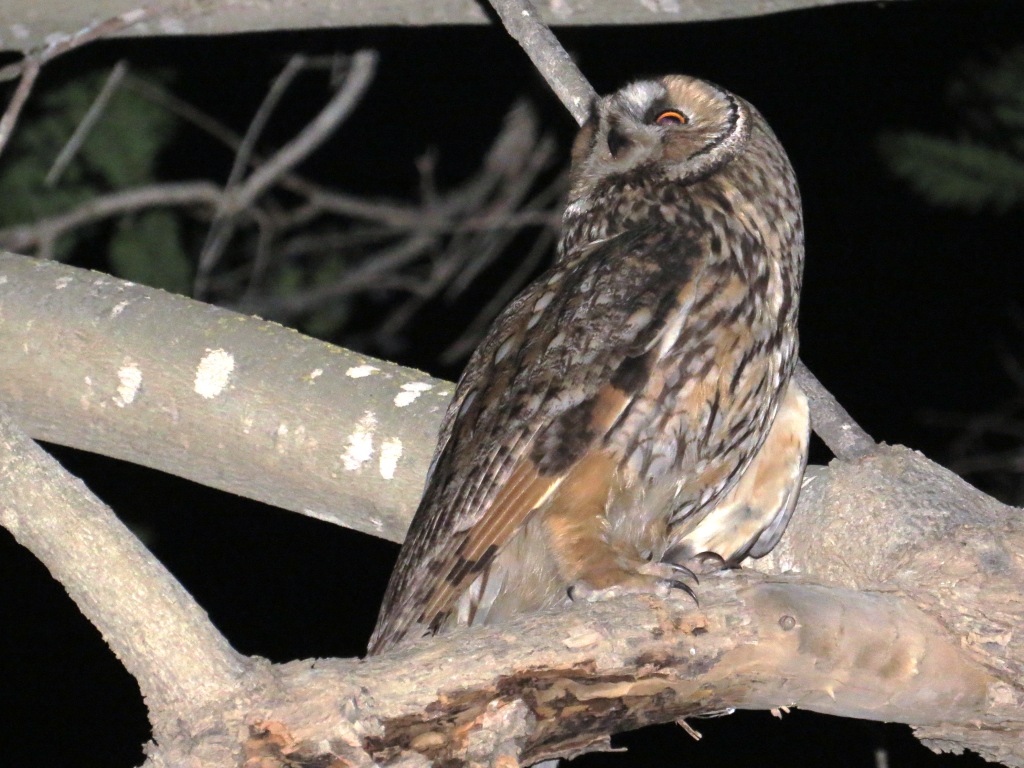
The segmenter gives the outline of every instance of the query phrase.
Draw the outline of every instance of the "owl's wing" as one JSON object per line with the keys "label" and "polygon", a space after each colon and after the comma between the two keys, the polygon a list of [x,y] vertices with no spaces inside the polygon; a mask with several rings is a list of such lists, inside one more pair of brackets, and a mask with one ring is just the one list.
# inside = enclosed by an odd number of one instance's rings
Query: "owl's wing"
{"label": "owl's wing", "polygon": [[469,362],[447,413],[424,495],[390,581],[369,651],[377,654],[402,639],[416,624],[431,632],[443,622],[462,593],[533,510],[540,506],[594,446],[598,445],[643,386],[654,363],[684,328],[689,308],[699,297],[707,247],[678,229],[654,228],[626,233],[563,257],[549,272],[532,284],[503,312]]}

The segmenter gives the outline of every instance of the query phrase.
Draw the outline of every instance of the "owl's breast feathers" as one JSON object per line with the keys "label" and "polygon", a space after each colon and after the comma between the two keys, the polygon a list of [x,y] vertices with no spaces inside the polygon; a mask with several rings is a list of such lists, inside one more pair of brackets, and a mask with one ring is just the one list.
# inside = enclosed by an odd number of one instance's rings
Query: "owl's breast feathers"
{"label": "owl's breast feathers", "polygon": [[[405,637],[415,626],[417,635],[440,628],[459,610],[458,623],[471,623],[502,588],[496,575],[487,573],[497,556],[518,534],[517,554],[552,544],[555,526],[568,526],[567,542],[607,541],[607,527],[631,531],[633,549],[643,549],[637,527],[611,519],[617,496],[623,497],[619,518],[640,508],[653,515],[644,493],[665,494],[665,477],[673,484],[659,511],[662,531],[671,512],[677,520],[711,503],[736,479],[764,438],[795,353],[794,319],[794,309],[771,298],[780,276],[765,255],[766,241],[757,221],[739,226],[721,206],[736,208],[727,191],[718,191],[718,202],[684,198],[670,221],[658,214],[646,225],[563,254],[554,268],[530,286],[504,311],[468,364],[446,417],[424,496],[388,589],[370,648],[378,653]],[[568,575],[557,552],[532,564],[535,580],[555,582],[519,588],[538,593],[524,604],[564,596]],[[539,508],[548,524],[544,531],[534,530]],[[469,603],[463,598],[472,583],[476,595]]]}

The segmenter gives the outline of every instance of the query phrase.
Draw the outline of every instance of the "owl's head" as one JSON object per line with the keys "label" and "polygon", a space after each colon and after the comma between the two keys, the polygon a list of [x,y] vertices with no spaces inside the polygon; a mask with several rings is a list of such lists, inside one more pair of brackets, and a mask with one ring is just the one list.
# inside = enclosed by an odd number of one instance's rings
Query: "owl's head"
{"label": "owl's head", "polygon": [[756,112],[746,102],[712,83],[688,76],[672,75],[658,79],[635,82],[596,102],[573,147],[570,201],[585,198],[601,181],[611,176],[656,168],[663,180],[684,182],[703,177],[713,172],[741,152],[749,138]]}

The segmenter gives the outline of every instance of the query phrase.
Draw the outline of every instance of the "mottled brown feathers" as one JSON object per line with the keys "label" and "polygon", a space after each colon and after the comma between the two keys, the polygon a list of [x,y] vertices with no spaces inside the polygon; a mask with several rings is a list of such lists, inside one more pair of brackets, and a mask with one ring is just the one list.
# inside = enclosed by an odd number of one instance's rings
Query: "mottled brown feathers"
{"label": "mottled brown feathers", "polygon": [[[797,353],[796,323],[803,255],[802,221],[796,183],[786,156],[759,113],[741,99],[700,79],[672,76],[630,85],[599,101],[574,145],[571,187],[556,264],[505,308],[468,364],[446,417],[424,495],[389,586],[370,648],[376,654],[400,641],[459,624],[502,621],[518,613],[565,604],[571,591],[659,589],[672,582],[662,558],[688,563],[711,551],[720,563],[763,554],[777,542],[795,502],[806,453],[807,406],[790,378]],[[668,109],[677,114],[663,124],[656,118]]]}

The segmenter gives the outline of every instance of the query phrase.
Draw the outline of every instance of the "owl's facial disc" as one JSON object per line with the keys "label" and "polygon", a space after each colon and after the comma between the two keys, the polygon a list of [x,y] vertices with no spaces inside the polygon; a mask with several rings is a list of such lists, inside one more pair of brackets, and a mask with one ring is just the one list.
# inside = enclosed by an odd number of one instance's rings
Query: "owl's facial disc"
{"label": "owl's facial disc", "polygon": [[694,181],[724,164],[741,150],[749,135],[751,116],[749,105],[725,90],[705,81],[685,76],[667,76],[661,79],[636,82],[594,103],[591,118],[581,131],[573,150],[573,199],[586,198],[593,183],[643,167],[655,169],[665,177],[682,182]]}

